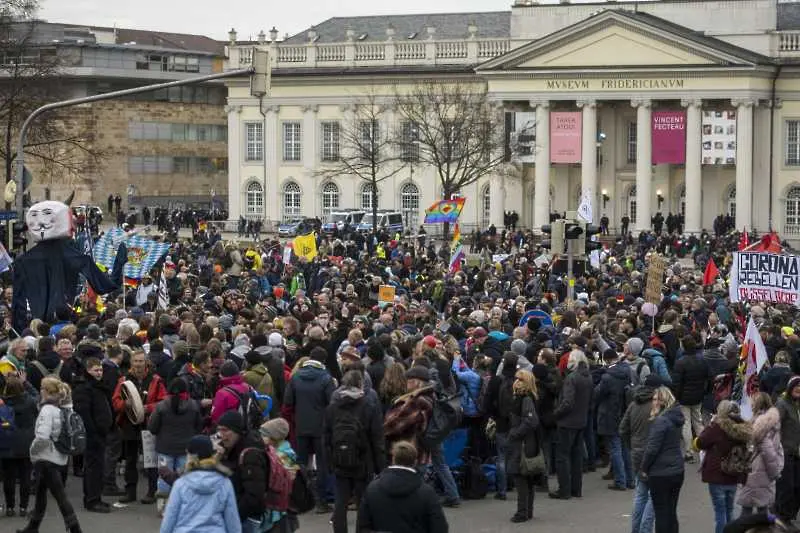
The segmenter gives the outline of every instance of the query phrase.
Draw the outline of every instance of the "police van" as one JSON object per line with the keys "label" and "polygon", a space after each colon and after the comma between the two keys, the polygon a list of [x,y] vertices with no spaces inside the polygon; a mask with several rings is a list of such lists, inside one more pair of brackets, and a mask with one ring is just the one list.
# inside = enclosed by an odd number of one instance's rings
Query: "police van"
{"label": "police van", "polygon": [[[380,230],[385,230],[392,235],[398,233],[402,234],[404,229],[403,220],[403,215],[395,211],[388,211],[384,210],[377,213],[377,225]],[[372,224],[372,214],[367,212],[357,227],[357,231],[361,233],[370,233],[373,231]]]}
{"label": "police van", "polygon": [[365,211],[358,209],[340,209],[331,212],[329,220],[322,225],[322,232],[325,234],[332,234],[336,231],[342,231],[346,225],[354,229],[362,220],[365,215]]}

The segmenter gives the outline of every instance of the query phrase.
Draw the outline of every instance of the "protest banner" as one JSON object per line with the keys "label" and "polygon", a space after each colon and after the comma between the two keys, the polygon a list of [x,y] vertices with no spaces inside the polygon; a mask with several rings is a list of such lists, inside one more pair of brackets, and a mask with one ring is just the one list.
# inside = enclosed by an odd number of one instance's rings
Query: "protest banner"
{"label": "protest banner", "polygon": [[650,257],[647,274],[645,297],[645,301],[659,305],[663,297],[662,290],[664,282],[664,276],[666,268],[666,262],[663,257],[656,255]]}
{"label": "protest banner", "polygon": [[392,303],[394,300],[396,291],[394,286],[388,285],[381,285],[379,288],[379,297],[378,299],[381,304],[385,304]]}
{"label": "protest banner", "polygon": [[729,294],[732,302],[749,301],[763,301],[796,305],[800,296],[800,256],[788,255],[781,255],[765,252],[734,252],[729,281]]}

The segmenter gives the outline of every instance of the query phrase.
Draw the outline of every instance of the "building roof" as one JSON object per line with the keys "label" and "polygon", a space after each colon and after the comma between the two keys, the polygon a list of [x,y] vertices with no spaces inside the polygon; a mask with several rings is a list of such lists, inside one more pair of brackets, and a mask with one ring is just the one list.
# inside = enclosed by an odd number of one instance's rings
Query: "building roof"
{"label": "building roof", "polygon": [[214,39],[205,36],[186,34],[143,30],[122,28],[116,29],[116,40],[117,44],[125,44],[131,42],[146,46],[154,46],[166,48],[193,51],[199,51],[223,55],[224,51],[224,44]]}
{"label": "building roof", "polygon": [[[402,15],[347,17],[337,17],[331,18],[311,28],[316,32],[320,43],[339,43],[347,41],[347,30],[353,30],[358,41],[385,41],[387,37],[386,30],[390,27],[395,29],[395,40],[409,40],[409,36],[416,34],[414,40],[424,40],[428,38],[427,27],[436,27],[434,38],[438,40],[463,39],[469,36],[468,25],[473,24],[477,25],[477,38],[508,38],[510,34],[511,11],[499,11],[497,12],[459,13]],[[308,42],[308,29],[284,40],[288,44],[303,44]]]}

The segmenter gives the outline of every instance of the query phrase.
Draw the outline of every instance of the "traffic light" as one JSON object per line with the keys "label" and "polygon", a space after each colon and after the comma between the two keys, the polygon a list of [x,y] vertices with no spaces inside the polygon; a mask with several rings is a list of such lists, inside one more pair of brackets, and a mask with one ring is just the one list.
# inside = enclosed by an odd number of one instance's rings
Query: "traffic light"
{"label": "traffic light", "polygon": [[24,222],[19,221],[15,221],[12,227],[13,235],[13,239],[12,244],[14,249],[24,249],[27,245],[28,240],[27,237],[27,228]]}
{"label": "traffic light", "polygon": [[602,249],[602,243],[598,240],[593,239],[594,236],[600,234],[601,230],[598,226],[592,225],[587,225],[585,229],[585,252],[588,256],[592,251]]}
{"label": "traffic light", "polygon": [[542,241],[541,246],[550,249],[552,254],[556,255],[565,253],[565,225],[563,220],[557,220],[552,224],[544,225],[541,227],[542,233],[550,236],[550,238]]}
{"label": "traffic light", "polygon": [[578,239],[582,235],[584,231],[582,225],[579,223],[570,221],[566,223],[566,226],[564,231],[566,240],[574,240]]}

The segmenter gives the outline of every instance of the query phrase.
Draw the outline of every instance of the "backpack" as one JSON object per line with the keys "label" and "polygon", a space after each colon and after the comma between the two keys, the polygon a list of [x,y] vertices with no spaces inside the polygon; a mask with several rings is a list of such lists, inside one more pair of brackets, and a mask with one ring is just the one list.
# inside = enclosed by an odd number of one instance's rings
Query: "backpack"
{"label": "backpack", "polygon": [[15,420],[15,413],[12,406],[10,406],[4,403],[5,404],[0,405],[0,450],[10,450],[12,447],[12,442],[14,434],[17,428]]}
{"label": "backpack", "polygon": [[[272,378],[265,366],[265,372],[263,376],[259,376],[259,374],[252,370],[245,371],[245,381],[251,385],[258,394],[274,397],[274,388]],[[262,412],[267,408],[267,401],[259,402],[259,406]],[[258,380],[255,384],[249,379],[251,376]]]}
{"label": "backpack", "polygon": [[224,387],[225,390],[233,394],[238,398],[239,402],[237,409],[242,416],[245,423],[245,429],[249,430],[257,428],[262,424],[262,414],[259,406],[250,393],[252,391],[248,391],[248,394],[243,394],[239,392],[231,387]]}
{"label": "backpack", "polygon": [[59,361],[58,365],[51,371],[46,368],[41,362],[37,360],[31,361],[31,365],[35,367],[41,374],[42,378],[51,377],[59,377],[63,365],[63,361]]}
{"label": "backpack", "polygon": [[723,473],[734,476],[746,475],[750,473],[754,456],[753,450],[745,443],[738,443],[732,447],[730,451],[720,462],[720,468]]}
{"label": "backpack", "polygon": [[476,406],[480,414],[486,414],[489,410],[489,384],[492,378],[491,374],[487,373],[487,374],[481,377],[481,384],[476,404]]}
{"label": "backpack", "polygon": [[365,400],[361,400],[356,406],[349,408],[340,408],[336,410],[331,435],[331,462],[336,472],[356,474],[362,473],[366,448],[367,437],[361,421]]}
{"label": "backpack", "polygon": [[464,499],[476,500],[485,498],[488,491],[489,482],[480,459],[476,457],[470,457],[466,463],[464,473],[462,480],[461,494]]}
{"label": "backpack", "polygon": [[432,412],[422,436],[420,440],[423,447],[428,450],[434,450],[442,443],[453,430],[461,424],[463,413],[461,405],[460,395],[456,394],[451,396],[436,395]]}
{"label": "backpack", "polygon": [[61,430],[58,437],[54,440],[54,444],[57,451],[66,455],[75,456],[83,454],[86,448],[86,432],[83,420],[80,415],[70,408],[60,407],[61,421]]}
{"label": "backpack", "polygon": [[288,510],[290,506],[290,497],[293,491],[293,473],[286,468],[281,461],[274,448],[268,444],[263,448],[245,448],[240,455],[239,460],[239,465],[241,468],[246,453],[251,450],[259,450],[264,453],[268,464],[269,474],[268,486],[264,496],[264,504],[266,509],[275,511],[284,512]]}

